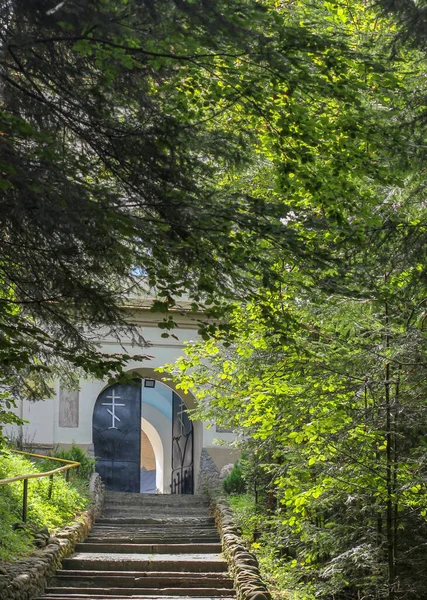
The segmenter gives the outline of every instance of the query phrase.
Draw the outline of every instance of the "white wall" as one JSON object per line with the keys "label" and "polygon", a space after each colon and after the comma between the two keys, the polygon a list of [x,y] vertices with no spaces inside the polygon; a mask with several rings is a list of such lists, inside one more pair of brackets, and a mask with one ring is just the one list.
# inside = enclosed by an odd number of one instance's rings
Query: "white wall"
{"label": "white wall", "polygon": [[[130,317],[137,325],[149,347],[137,347],[128,339],[124,338],[118,341],[100,331],[100,349],[107,353],[145,354],[147,358],[142,361],[132,360],[128,365],[128,370],[142,377],[149,377],[160,381],[164,375],[155,372],[156,368],[175,361],[182,354],[185,342],[197,339],[197,321],[201,315],[175,314],[174,317],[178,325],[173,331],[174,338],[165,339],[160,336],[165,332],[156,325],[163,317],[145,310],[137,310],[132,308],[129,313]],[[85,380],[80,383],[78,427],[59,427],[59,384],[57,384],[55,397],[42,402],[32,403],[25,401],[16,411],[31,423],[23,425],[22,432],[25,443],[52,446],[59,444],[68,445],[74,443],[91,449],[92,443],[92,419],[94,407],[97,397],[108,384],[104,381],[96,380]],[[170,408],[165,395],[168,388],[157,386],[152,392],[147,388],[142,388],[147,401],[143,416],[159,433],[163,447],[163,477],[162,488],[167,493],[170,482],[171,433],[171,424],[166,424]],[[236,436],[226,433],[217,433],[214,426],[210,430],[198,422],[194,422],[194,458],[196,486],[197,482],[199,461],[202,447],[214,447],[216,438],[230,443]],[[190,409],[195,407],[194,398],[189,394],[184,395],[172,382],[167,382],[168,386],[176,391]],[[5,432],[15,437],[20,433],[16,427],[9,427]]]}

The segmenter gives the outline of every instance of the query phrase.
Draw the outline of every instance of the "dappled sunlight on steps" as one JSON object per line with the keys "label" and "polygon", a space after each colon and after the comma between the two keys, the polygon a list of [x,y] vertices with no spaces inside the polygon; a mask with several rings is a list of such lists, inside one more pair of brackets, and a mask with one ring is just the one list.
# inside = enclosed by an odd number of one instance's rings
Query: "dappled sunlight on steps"
{"label": "dappled sunlight on steps", "polygon": [[107,492],[103,516],[96,523],[85,542],[77,545],[73,556],[64,560],[62,565],[39,600],[60,600],[143,599],[181,600],[185,598],[205,600],[212,598],[234,599],[233,583],[228,574],[227,564],[221,554],[220,538],[213,519],[209,514],[207,500],[198,496],[154,495]]}

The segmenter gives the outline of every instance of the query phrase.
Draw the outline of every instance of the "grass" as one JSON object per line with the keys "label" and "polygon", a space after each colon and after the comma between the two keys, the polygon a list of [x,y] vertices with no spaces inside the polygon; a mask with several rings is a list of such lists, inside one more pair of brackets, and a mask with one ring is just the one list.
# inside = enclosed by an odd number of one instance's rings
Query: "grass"
{"label": "grass", "polygon": [[[51,497],[49,500],[49,477],[29,480],[28,485],[28,502],[27,523],[38,528],[47,527],[52,535],[63,526],[73,520],[76,515],[88,506],[89,500],[87,481],[79,477],[71,477],[70,482],[66,482],[63,474],[56,474],[54,478]],[[0,486],[0,561],[9,561],[18,559],[35,548],[31,542],[32,537],[29,531],[13,529],[13,525],[22,521],[22,500],[23,482],[19,481]],[[10,478],[18,475],[46,471],[57,467],[58,463],[53,467],[53,461],[42,461],[38,464],[11,452],[6,448],[0,448],[0,479]]]}

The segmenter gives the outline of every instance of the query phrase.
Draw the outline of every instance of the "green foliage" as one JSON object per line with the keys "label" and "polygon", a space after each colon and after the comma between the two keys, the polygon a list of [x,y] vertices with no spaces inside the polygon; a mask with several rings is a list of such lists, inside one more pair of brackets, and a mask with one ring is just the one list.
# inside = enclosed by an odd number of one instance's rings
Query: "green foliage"
{"label": "green foliage", "polygon": [[29,532],[25,530],[14,530],[13,525],[22,520],[22,516],[14,509],[15,505],[15,498],[10,494],[6,493],[3,489],[5,485],[0,488],[0,560],[12,560],[21,556],[33,549],[31,545],[31,537]]}
{"label": "green foliage", "polygon": [[6,443],[6,439],[2,434],[2,428],[6,425],[17,425],[19,426],[23,424],[23,420],[12,410],[16,408],[16,404],[14,400],[9,393],[5,391],[1,391],[0,394],[0,448]]}
{"label": "green foliage", "polygon": [[[285,600],[315,600],[314,587],[301,583],[298,579],[298,575],[292,565],[291,561],[282,561],[281,556],[281,544],[274,533],[275,519],[265,513],[252,494],[248,494],[229,496],[228,501],[233,510],[235,523],[240,527],[243,537],[252,551],[257,557],[262,576],[274,597]],[[263,530],[267,533],[262,534]]]}
{"label": "green foliage", "polygon": [[73,444],[70,450],[63,450],[56,449],[54,453],[55,457],[78,462],[81,464],[78,471],[78,476],[84,480],[88,481],[90,477],[93,473],[95,469],[95,459],[90,458],[87,452],[86,452],[80,447]]}
{"label": "green foliage", "polygon": [[[427,427],[425,363],[427,350],[425,333],[426,245],[424,182],[416,167],[423,153],[417,146],[421,133],[414,124],[420,116],[416,105],[405,104],[402,85],[415,94],[415,73],[424,58],[407,53],[400,57],[416,68],[408,77],[397,67],[391,79],[383,79],[368,68],[370,83],[379,95],[388,95],[373,139],[374,145],[381,139],[385,143],[370,167],[359,152],[350,152],[340,175],[336,142],[345,129],[342,121],[333,133],[330,128],[336,100],[323,99],[328,115],[323,128],[321,117],[314,125],[307,116],[317,100],[310,97],[311,106],[301,101],[309,165],[301,159],[301,146],[296,154],[298,168],[285,158],[282,193],[289,199],[290,210],[283,223],[306,243],[306,259],[275,249],[274,284],[260,289],[257,298],[236,304],[223,330],[218,330],[203,343],[188,345],[187,356],[166,367],[183,390],[191,390],[199,399],[198,417],[240,430],[251,449],[247,470],[252,476],[251,490],[263,489],[256,503],[265,516],[259,541],[272,567],[308,597],[386,599],[423,597],[426,583],[421,566],[426,559],[425,549],[427,505],[423,491],[426,473],[426,449],[421,432]],[[342,6],[328,4],[318,23],[342,21],[348,40],[365,49],[373,26],[366,12],[357,31],[352,28],[353,18]],[[384,125],[397,108],[412,124],[397,143],[402,156],[396,171],[388,143],[397,131]],[[364,106],[360,114],[369,119],[372,96],[357,83],[351,107]],[[379,45],[370,46],[373,57],[382,48],[385,23],[377,20]],[[301,124],[293,111],[286,125],[297,137]],[[345,53],[347,73],[356,77],[360,66]],[[364,145],[361,130],[354,134],[369,155],[374,146]],[[293,148],[294,136],[289,134],[288,143]]]}
{"label": "green foliage", "polygon": [[[353,298],[339,293],[327,296],[318,290],[302,290],[299,273],[289,276],[286,291],[260,296],[258,302],[236,308],[233,318],[233,337],[224,345],[220,339],[189,347],[179,367],[186,366],[179,378],[181,387],[190,387],[199,397],[200,415],[241,429],[257,448],[251,463],[245,466],[255,474],[261,466],[270,482],[260,507],[265,513],[260,542],[285,572],[292,568],[293,579],[308,590],[315,589],[318,597],[328,598],[333,594],[354,598],[361,592],[366,598],[387,597],[398,576],[401,590],[424,589],[421,565],[426,558],[422,541],[427,534],[427,498],[422,494],[427,452],[422,433],[427,426],[425,364],[427,348],[423,327],[425,282],[419,279],[416,267],[408,270],[408,262],[424,261],[425,248],[418,247],[412,258],[404,250],[410,230],[401,237],[401,227],[393,233],[383,232],[387,242],[374,254],[376,263],[367,260],[372,248],[361,250],[353,269],[369,264],[369,273],[356,282],[365,286],[364,297]],[[404,221],[405,215],[394,209],[392,218]],[[417,551],[409,564],[403,557]],[[389,544],[393,549],[394,561],[390,564]],[[383,239],[377,230],[376,241]]]}
{"label": "green foliage", "polygon": [[[46,527],[53,533],[74,519],[78,513],[86,508],[89,502],[87,487],[73,480],[66,482],[62,473],[54,476],[51,498],[49,500],[49,492],[50,482],[49,477],[29,480],[28,487],[28,523],[38,528]],[[19,481],[0,486],[0,560],[13,560],[32,549],[30,532],[24,530],[14,530],[13,525],[22,521],[22,504],[23,482]],[[0,479],[10,478],[19,475],[44,471],[52,468],[53,460],[38,465],[4,448],[1,450],[0,471]]]}
{"label": "green foliage", "polygon": [[[153,308],[167,312],[186,291],[195,314],[202,306],[211,320],[203,327],[206,343],[193,345],[175,367],[179,386],[198,395],[200,417],[239,430],[251,441],[244,475],[263,517],[257,532],[268,563],[304,597],[389,600],[425,596],[427,455],[424,441],[427,350],[425,328],[427,234],[424,186],[425,55],[401,46],[389,54],[397,35],[394,21],[367,2],[241,1],[209,0],[203,3],[70,0],[57,6],[15,0],[0,10],[5,37],[0,68],[4,80],[1,157],[2,193],[0,283],[0,384],[8,391],[39,397],[58,367],[55,356],[95,375],[124,370],[121,357],[102,357],[85,341],[84,330],[110,323],[126,328],[119,306],[129,289],[157,288],[159,298]],[[406,5],[397,15],[422,15],[422,7]],[[161,325],[166,337],[174,322],[166,316]]]}
{"label": "green foliage", "polygon": [[[406,162],[406,139],[393,124],[398,119],[408,85],[403,56],[398,68],[386,62],[384,49],[392,38],[388,21],[379,24],[376,9],[356,0],[345,8],[332,2],[210,1],[189,3],[167,0],[146,3],[132,0],[86,2],[69,0],[54,7],[46,0],[40,3],[11,0],[0,8],[0,25],[6,36],[1,47],[0,71],[4,87],[0,122],[2,131],[0,151],[2,202],[0,225],[2,256],[0,263],[0,345],[1,385],[13,396],[50,397],[50,380],[68,364],[70,373],[121,377],[128,356],[102,356],[85,333],[106,325],[118,335],[131,332],[143,343],[119,308],[127,303],[128,292],[145,294],[155,288],[159,297],[155,307],[172,308],[184,291],[195,309],[207,306],[212,317],[223,318],[227,299],[253,295],[260,284],[271,288],[282,276],[277,266],[277,249],[288,266],[310,263],[315,271],[330,263],[329,245],[363,240],[365,219],[376,220],[372,208],[386,185],[401,183]],[[413,78],[423,68],[410,65]],[[204,328],[207,336],[215,326],[212,322]],[[173,323],[168,319],[161,324],[167,330]]]}
{"label": "green foliage", "polygon": [[242,471],[239,461],[237,461],[234,465],[232,470],[228,476],[224,478],[223,483],[223,487],[224,491],[228,494],[240,494],[244,492],[246,487],[245,482],[243,478]]}
{"label": "green foliage", "polygon": [[252,543],[256,537],[255,533],[260,529],[262,516],[258,510],[253,496],[247,493],[241,493],[230,496],[227,500],[233,510],[236,524],[241,528],[243,536],[248,543]]}

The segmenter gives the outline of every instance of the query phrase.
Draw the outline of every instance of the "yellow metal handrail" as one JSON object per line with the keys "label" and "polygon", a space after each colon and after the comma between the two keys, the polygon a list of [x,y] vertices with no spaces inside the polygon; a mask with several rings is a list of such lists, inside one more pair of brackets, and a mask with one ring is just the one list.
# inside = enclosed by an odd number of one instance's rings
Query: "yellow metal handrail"
{"label": "yellow metal handrail", "polygon": [[22,480],[23,482],[23,522],[26,522],[27,516],[28,482],[29,479],[34,479],[49,476],[50,478],[50,484],[48,497],[51,498],[54,474],[66,471],[66,480],[69,481],[69,470],[73,468],[79,468],[81,463],[76,461],[72,461],[64,459],[15,450],[10,450],[10,452],[27,456],[60,462],[63,463],[67,463],[65,465],[56,469],[50,471],[39,473],[33,473],[21,475],[14,477],[0,480],[0,485],[2,485]]}

